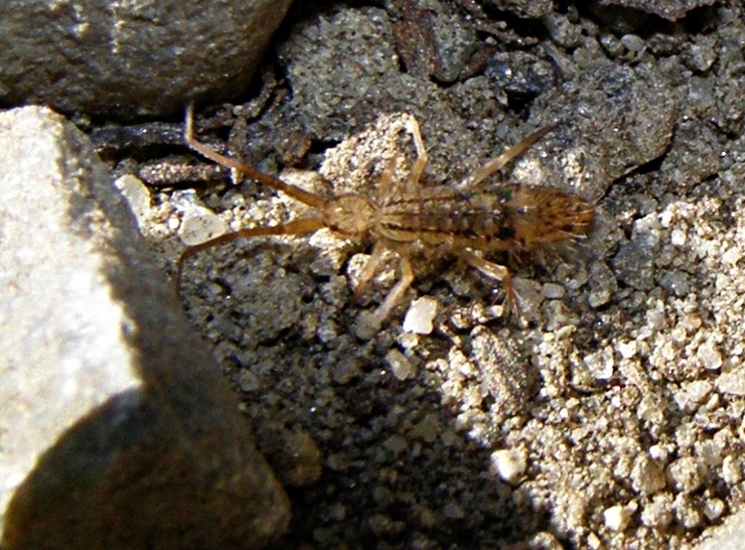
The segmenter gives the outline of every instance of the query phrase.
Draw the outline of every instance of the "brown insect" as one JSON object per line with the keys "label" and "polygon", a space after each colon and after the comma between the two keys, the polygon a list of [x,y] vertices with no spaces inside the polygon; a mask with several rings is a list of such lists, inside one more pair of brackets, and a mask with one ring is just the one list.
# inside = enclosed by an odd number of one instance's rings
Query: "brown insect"
{"label": "brown insect", "polygon": [[507,267],[490,262],[479,254],[500,251],[515,253],[532,250],[542,245],[586,235],[595,213],[590,204],[576,195],[551,187],[513,185],[485,186],[482,182],[524,152],[556,126],[540,129],[478,169],[464,181],[463,191],[450,186],[421,187],[420,179],[428,159],[417,121],[409,116],[406,127],[413,140],[417,156],[405,180],[401,182],[394,178],[392,161],[384,171],[374,192],[369,195],[349,194],[326,198],[307,191],[224,156],[195,140],[193,132],[193,105],[186,111],[185,140],[192,149],[223,166],[238,170],[248,177],[284,193],[317,210],[317,215],[275,226],[245,229],[217,237],[185,250],[178,262],[177,279],[179,285],[184,262],[199,251],[237,239],[270,235],[299,235],[327,228],[345,237],[366,238],[374,243],[372,252],[362,271],[355,293],[355,299],[373,277],[386,251],[394,251],[399,258],[400,278],[367,321],[375,330],[385,320],[415,279],[410,257],[417,250],[436,248],[450,252],[489,277],[502,282],[506,293],[506,304],[520,311]]}

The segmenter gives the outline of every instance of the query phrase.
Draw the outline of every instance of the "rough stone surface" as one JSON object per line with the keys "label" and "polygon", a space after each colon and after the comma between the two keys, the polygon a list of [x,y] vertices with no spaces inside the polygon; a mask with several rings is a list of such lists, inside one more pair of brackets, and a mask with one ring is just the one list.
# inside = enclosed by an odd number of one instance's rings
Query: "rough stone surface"
{"label": "rough stone surface", "polygon": [[283,17],[292,0],[217,0],[195,4],[172,0],[160,0],[156,2],[101,1],[93,0],[71,1],[36,0],[4,2],[0,7],[0,101],[5,104],[42,103],[64,112],[81,112],[125,118],[178,113],[189,100],[225,98],[245,91],[258,65],[264,48]]}
{"label": "rough stone surface", "polygon": [[[186,265],[184,303],[231,378],[244,389],[246,413],[258,421],[260,446],[290,426],[301,425],[316,442],[325,468],[317,482],[296,493],[290,547],[378,544],[384,547],[508,547],[511,543],[580,548],[678,548],[694,543],[698,534],[737,511],[743,499],[741,419],[745,405],[736,376],[742,372],[743,229],[740,184],[745,149],[742,86],[742,9],[703,8],[676,29],[639,10],[593,4],[589,10],[547,3],[499,2],[496,11],[477,1],[453,5],[443,1],[393,0],[371,7],[297,10],[287,36],[278,43],[276,71],[287,80],[267,86],[276,102],[258,117],[252,103],[206,111],[197,120],[201,139],[277,174],[284,165],[318,170],[327,181],[291,180],[319,194],[371,193],[397,150],[406,159],[394,164],[395,175],[404,178],[415,154],[403,120],[412,114],[419,121],[429,157],[422,183],[461,186],[470,172],[541,126],[558,126],[485,186],[504,180],[556,186],[586,195],[596,208],[597,220],[588,240],[545,249],[521,262],[496,253],[495,260],[509,263],[527,320],[505,316],[500,288],[435,250],[413,259],[416,281],[388,323],[361,342],[355,321],[378,304],[398,278],[395,256],[387,257],[361,297],[351,298],[371,243],[338,239],[325,230],[311,236],[235,242],[200,253]],[[199,199],[234,227],[276,224],[311,214],[309,208],[249,181],[236,188],[198,191]],[[410,303],[427,296],[441,305],[427,334],[405,333],[401,321]],[[508,484],[495,472],[495,450],[518,451],[525,469]],[[414,22],[412,13],[429,22],[447,16],[455,18],[452,42]],[[145,230],[162,238],[177,234],[154,224]],[[177,212],[163,217],[176,228],[182,217]],[[161,205],[169,205],[167,192],[157,192]],[[541,14],[519,13],[532,6]]]}
{"label": "rough stone surface", "polygon": [[537,127],[556,122],[560,125],[539,147],[526,155],[525,164],[528,169],[532,166],[530,161],[538,156],[549,157],[541,162],[543,170],[537,180],[533,174],[531,183],[562,185],[569,187],[594,200],[603,196],[612,182],[621,176],[661,155],[670,144],[676,118],[676,101],[671,89],[657,69],[649,65],[641,65],[636,67],[616,66],[603,62],[587,68],[565,84],[542,95],[536,100],[531,120]]}
{"label": "rough stone surface", "polygon": [[360,10],[343,10],[298,24],[290,38],[279,46],[279,53],[288,60],[287,73],[295,93],[288,108],[309,135],[338,141],[374,122],[380,113],[406,112],[419,119],[429,112],[437,112],[437,124],[429,129],[427,140],[430,156],[430,173],[443,175],[451,171],[464,176],[477,165],[453,166],[448,161],[465,141],[475,154],[471,161],[476,162],[478,153],[484,154],[481,141],[464,123],[435,84],[400,72],[394,47],[394,31],[385,11],[375,8],[365,8]]}
{"label": "rough stone surface", "polygon": [[289,513],[287,498],[258,451],[220,370],[188,328],[175,299],[173,287],[153,265],[105,166],[94,156],[89,140],[60,116],[45,108],[31,107],[0,113],[0,180],[4,198],[0,206],[0,349],[0,403],[0,451],[1,507],[4,511],[2,545],[6,550],[38,548],[258,548],[280,535],[287,525]]}
{"label": "rough stone surface", "polygon": [[742,511],[729,517],[724,524],[712,530],[708,537],[702,542],[694,547],[694,550],[738,550],[742,545],[743,537],[745,537],[745,511]]}
{"label": "rough stone surface", "polygon": [[[487,256],[510,267],[525,315],[507,315],[501,287],[430,247],[412,259],[416,280],[387,322],[360,341],[357,320],[375,308],[398,278],[395,254],[383,258],[377,274],[358,297],[353,292],[372,244],[322,231],[306,236],[235,241],[200,252],[186,263],[182,299],[192,321],[212,347],[225,373],[240,391],[245,414],[256,421],[258,441],[283,483],[292,484],[293,517],[286,548],[643,548],[652,550],[694,548],[718,524],[737,527],[745,493],[743,356],[745,285],[745,203],[742,198],[745,152],[744,10],[740,3],[665,2],[666,7],[690,12],[676,24],[643,10],[597,2],[386,0],[367,3],[297,2],[268,57],[263,88],[250,100],[198,109],[196,133],[207,144],[323,196],[372,192],[395,153],[394,176],[404,178],[415,156],[405,121],[412,115],[418,120],[429,156],[422,183],[461,186],[472,171],[540,126],[558,123],[549,134],[483,185],[506,181],[557,186],[587,195],[598,214],[588,239],[543,248],[531,257],[487,252]],[[151,202],[145,206],[139,183],[124,180],[144,233],[170,267],[184,246],[179,235],[209,235],[219,225],[234,229],[283,223],[312,213],[312,209],[179,148],[179,127],[172,119],[124,127],[86,123],[116,174],[146,181]],[[440,305],[426,334],[404,332],[401,321],[410,303],[428,297]],[[520,475],[499,477],[500,462]]]}
{"label": "rough stone surface", "polygon": [[614,5],[632,8],[656,15],[674,21],[680,19],[685,16],[687,12],[695,8],[713,4],[715,0],[598,0],[600,5],[612,6]]}
{"label": "rough stone surface", "polygon": [[506,10],[520,17],[533,18],[544,16],[549,14],[552,10],[551,2],[548,0],[487,0],[488,3],[500,9]]}

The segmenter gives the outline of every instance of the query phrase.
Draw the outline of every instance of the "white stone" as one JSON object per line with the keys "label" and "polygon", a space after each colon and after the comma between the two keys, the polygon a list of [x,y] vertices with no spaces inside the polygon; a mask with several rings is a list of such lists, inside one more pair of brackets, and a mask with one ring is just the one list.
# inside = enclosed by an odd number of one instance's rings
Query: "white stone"
{"label": "white stone", "polygon": [[425,296],[413,301],[406,314],[403,325],[403,331],[424,335],[432,333],[433,328],[433,321],[439,308],[439,304],[437,300],[429,296]]}
{"label": "white stone", "polygon": [[518,451],[513,449],[504,449],[493,452],[490,457],[489,471],[494,475],[498,475],[500,478],[509,483],[514,483],[524,474],[527,468],[527,461],[524,453]]}
{"label": "white stone", "polygon": [[606,509],[603,513],[604,522],[607,528],[617,532],[625,529],[631,519],[629,511],[625,506],[617,505]]}
{"label": "white stone", "polygon": [[391,349],[386,355],[385,360],[395,377],[400,380],[405,380],[414,376],[416,370],[408,358],[397,349]]}

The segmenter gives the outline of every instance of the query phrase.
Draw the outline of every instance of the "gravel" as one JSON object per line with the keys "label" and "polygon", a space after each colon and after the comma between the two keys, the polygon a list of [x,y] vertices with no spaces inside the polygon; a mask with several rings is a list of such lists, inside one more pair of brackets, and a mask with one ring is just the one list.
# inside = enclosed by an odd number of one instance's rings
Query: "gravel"
{"label": "gravel", "polygon": [[[285,547],[468,548],[706,548],[707,538],[740,537],[742,518],[737,515],[745,498],[742,420],[745,408],[743,383],[745,205],[741,196],[745,154],[742,56],[743,8],[696,2],[597,2],[587,9],[521,1],[467,2],[400,0],[371,4],[297,6],[267,57],[274,78],[264,78],[263,101],[203,108],[197,120],[200,139],[323,196],[371,190],[397,149],[407,161],[394,164],[396,177],[404,177],[415,153],[404,127],[408,115],[419,121],[429,157],[423,182],[459,186],[474,169],[541,126],[558,126],[493,181],[507,179],[526,185],[547,184],[584,195],[596,208],[595,226],[586,239],[545,249],[526,259],[498,257],[511,267],[525,318],[508,316],[501,287],[451,259],[446,250],[414,258],[416,281],[388,321],[359,333],[360,319],[380,302],[398,278],[395,254],[385,258],[375,278],[358,297],[353,293],[371,243],[340,239],[324,229],[313,235],[236,241],[201,252],[186,263],[182,303],[234,386],[279,479],[292,484],[293,517]],[[255,183],[213,178],[190,199],[198,212],[209,208],[229,228],[283,223],[309,214],[308,208]],[[151,207],[135,197],[142,229],[168,271],[183,246],[178,236],[186,199],[167,188],[150,188]],[[138,157],[160,158],[149,146],[106,150],[115,175],[138,174]],[[406,313],[419,299],[438,305],[409,333]],[[169,165],[198,163],[186,150],[167,145]],[[326,181],[297,175],[301,169],[319,171]]]}

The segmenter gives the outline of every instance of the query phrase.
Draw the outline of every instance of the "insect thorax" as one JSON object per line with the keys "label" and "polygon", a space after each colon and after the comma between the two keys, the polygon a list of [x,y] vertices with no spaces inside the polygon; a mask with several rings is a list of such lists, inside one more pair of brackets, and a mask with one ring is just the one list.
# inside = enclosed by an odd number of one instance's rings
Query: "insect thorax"
{"label": "insect thorax", "polygon": [[375,223],[376,215],[376,209],[365,197],[350,194],[330,199],[323,208],[322,213],[323,223],[330,229],[347,236],[356,236],[366,234]]}

